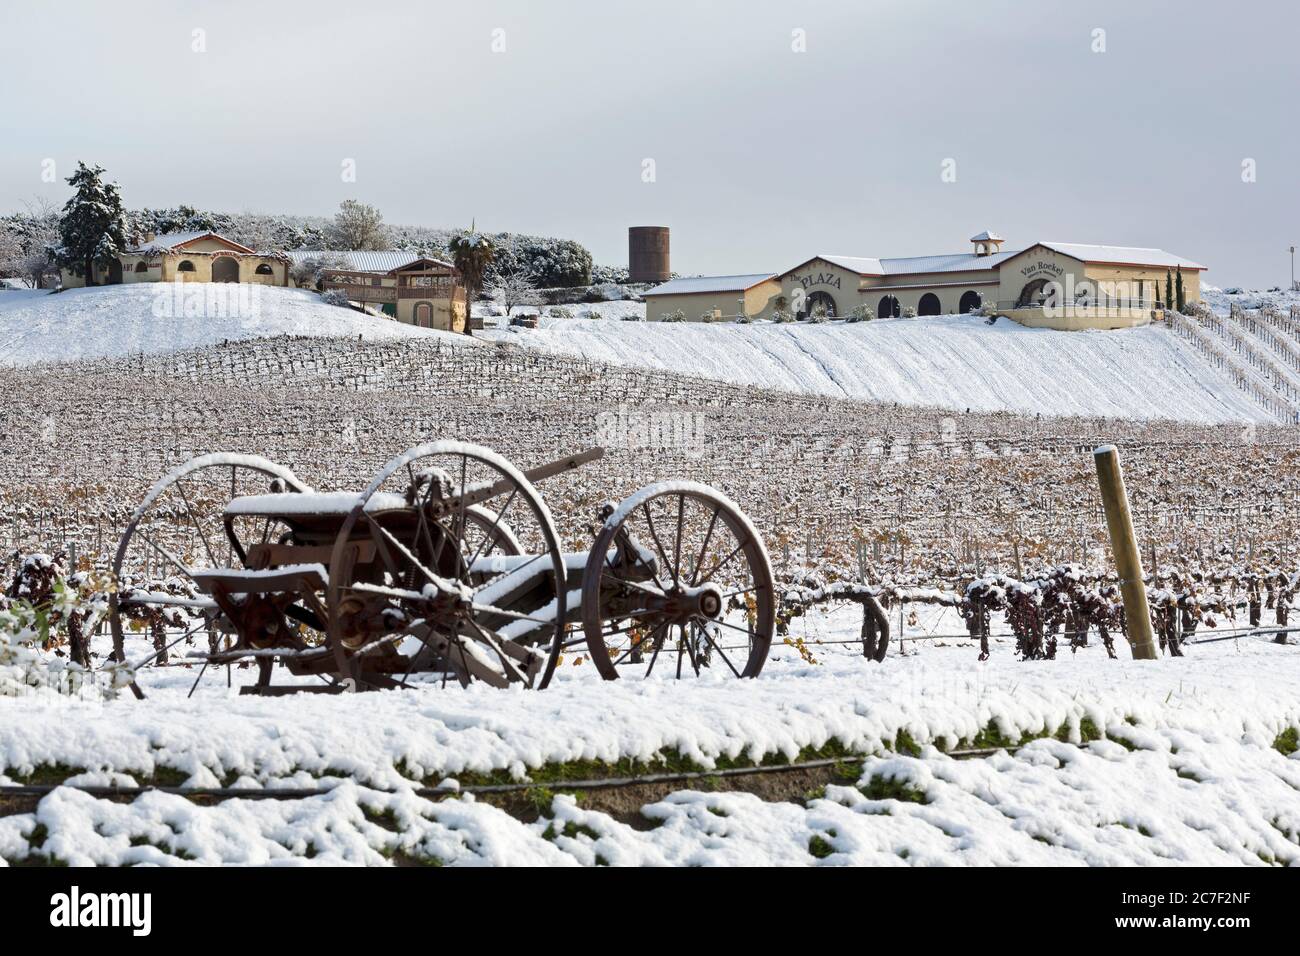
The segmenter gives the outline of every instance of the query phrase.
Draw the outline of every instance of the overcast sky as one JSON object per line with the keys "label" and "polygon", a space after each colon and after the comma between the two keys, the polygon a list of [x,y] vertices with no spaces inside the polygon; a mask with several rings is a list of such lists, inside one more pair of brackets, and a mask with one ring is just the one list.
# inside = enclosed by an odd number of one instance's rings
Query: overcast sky
{"label": "overcast sky", "polygon": [[[479,227],[571,237],[586,245],[599,263],[626,263],[626,226],[658,223],[672,228],[672,267],[683,274],[779,271],[820,252],[883,257],[965,251],[967,237],[987,227],[1004,235],[1010,249],[1038,239],[1160,247],[1206,264],[1215,285],[1271,286],[1289,279],[1288,245],[1300,242],[1300,5],[1290,0],[1090,0],[1086,3],[997,0],[611,2],[607,0],[477,0],[473,3],[185,0],[148,4],[1,1],[0,211],[39,195],[63,202],[69,188],[40,178],[46,159],[66,178],[79,158],[105,165],[131,207],[188,204],[216,210],[329,214],[348,196],[378,205],[391,223]],[[355,161],[356,182],[342,181],[343,161]],[[1242,182],[1247,160],[1253,160],[1255,182]]]}

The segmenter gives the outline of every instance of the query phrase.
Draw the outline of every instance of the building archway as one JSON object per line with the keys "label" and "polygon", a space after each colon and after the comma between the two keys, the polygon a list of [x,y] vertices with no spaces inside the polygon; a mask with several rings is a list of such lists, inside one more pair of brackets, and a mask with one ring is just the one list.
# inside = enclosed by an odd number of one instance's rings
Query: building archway
{"label": "building archway", "polygon": [[895,318],[900,317],[901,313],[899,301],[897,298],[891,295],[885,295],[880,301],[877,313],[877,318]]}
{"label": "building archway", "polygon": [[820,289],[809,294],[805,300],[805,316],[810,318],[819,306],[824,308],[827,318],[835,318],[837,314],[835,299],[828,293]]}
{"label": "building archway", "polygon": [[273,276],[274,274],[272,267],[267,263],[261,263],[256,267],[255,274],[258,275]]}
{"label": "building archway", "polygon": [[123,281],[123,269],[121,261],[115,258],[109,264],[107,273],[106,284],[121,284]]}
{"label": "building archway", "polygon": [[212,282],[232,282],[237,283],[239,279],[239,263],[235,258],[228,256],[221,256],[214,259],[212,263]]}
{"label": "building archway", "polygon": [[147,272],[147,263],[143,260],[139,260],[136,264],[134,268],[134,273],[143,273]]}
{"label": "building archway", "polygon": [[415,304],[413,316],[415,325],[424,328],[430,328],[432,325],[432,316],[433,312],[431,303],[422,301]]}
{"label": "building archway", "polygon": [[1048,280],[1044,277],[1030,281],[1022,289],[1016,303],[1018,308],[1032,307],[1041,305],[1046,295],[1046,288]]}
{"label": "building archway", "polygon": [[965,315],[980,309],[983,303],[981,294],[973,290],[967,290],[961,297],[959,304],[959,313]]}
{"label": "building archway", "polygon": [[933,293],[927,293],[921,297],[918,308],[918,314],[921,316],[935,316],[941,314],[941,306],[940,301],[937,295]]}

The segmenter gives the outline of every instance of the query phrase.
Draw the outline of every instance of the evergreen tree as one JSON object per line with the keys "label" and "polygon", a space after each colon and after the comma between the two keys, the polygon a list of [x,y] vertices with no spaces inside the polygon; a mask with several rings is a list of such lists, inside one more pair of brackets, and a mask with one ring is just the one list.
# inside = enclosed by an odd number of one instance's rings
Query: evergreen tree
{"label": "evergreen tree", "polygon": [[1176,310],[1180,313],[1184,311],[1185,303],[1185,294],[1183,280],[1181,273],[1181,266],[1179,265],[1176,272],[1176,285],[1175,289],[1176,299]]}
{"label": "evergreen tree", "polygon": [[1171,304],[1173,300],[1172,283],[1172,276],[1167,269],[1165,287],[1164,306],[1166,309],[1171,308]]}
{"label": "evergreen tree", "polygon": [[109,266],[127,247],[126,230],[126,217],[117,183],[104,183],[102,176],[104,168],[79,162],[77,170],[66,181],[77,190],[65,205],[60,230],[60,243],[56,255],[59,265],[68,267],[74,274],[84,277],[87,285],[95,285],[95,265]]}

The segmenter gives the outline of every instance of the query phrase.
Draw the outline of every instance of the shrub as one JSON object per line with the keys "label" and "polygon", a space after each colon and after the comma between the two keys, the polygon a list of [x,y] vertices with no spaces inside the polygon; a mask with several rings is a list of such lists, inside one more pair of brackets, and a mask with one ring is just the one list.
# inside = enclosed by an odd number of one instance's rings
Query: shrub
{"label": "shrub", "polygon": [[549,317],[556,318],[573,318],[573,312],[569,309],[559,306],[548,309],[547,313]]}
{"label": "shrub", "polygon": [[772,322],[779,324],[789,323],[793,320],[793,315],[786,308],[778,307],[772,312]]}
{"label": "shrub", "polygon": [[661,316],[661,322],[686,322],[684,312],[679,309],[671,313],[663,313]]}
{"label": "shrub", "polygon": [[875,316],[873,309],[866,305],[858,305],[847,316],[846,321],[851,323],[874,320]]}
{"label": "shrub", "polygon": [[917,315],[916,308],[909,306],[903,309],[902,314],[902,318],[915,318]]}
{"label": "shrub", "polygon": [[336,289],[330,289],[321,294],[321,299],[323,303],[330,305],[347,308],[351,308],[351,304],[345,291]]}

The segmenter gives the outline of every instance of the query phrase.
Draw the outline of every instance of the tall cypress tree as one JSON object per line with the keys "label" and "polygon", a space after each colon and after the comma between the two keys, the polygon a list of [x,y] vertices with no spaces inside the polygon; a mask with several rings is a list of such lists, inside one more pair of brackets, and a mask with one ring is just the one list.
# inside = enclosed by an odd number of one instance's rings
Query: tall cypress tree
{"label": "tall cypress tree", "polygon": [[1185,300],[1185,296],[1183,280],[1181,273],[1181,266],[1179,265],[1176,272],[1176,308],[1179,313],[1184,312]]}
{"label": "tall cypress tree", "polygon": [[61,266],[67,266],[74,274],[84,277],[87,285],[95,285],[95,265],[108,266],[126,249],[126,218],[118,184],[103,182],[104,167],[79,162],[77,169],[66,181],[77,190],[65,205],[60,228],[61,244],[57,251],[57,260]]}
{"label": "tall cypress tree", "polygon": [[1165,290],[1164,306],[1167,310],[1172,307],[1173,296],[1172,285],[1172,276],[1167,269],[1166,277]]}

